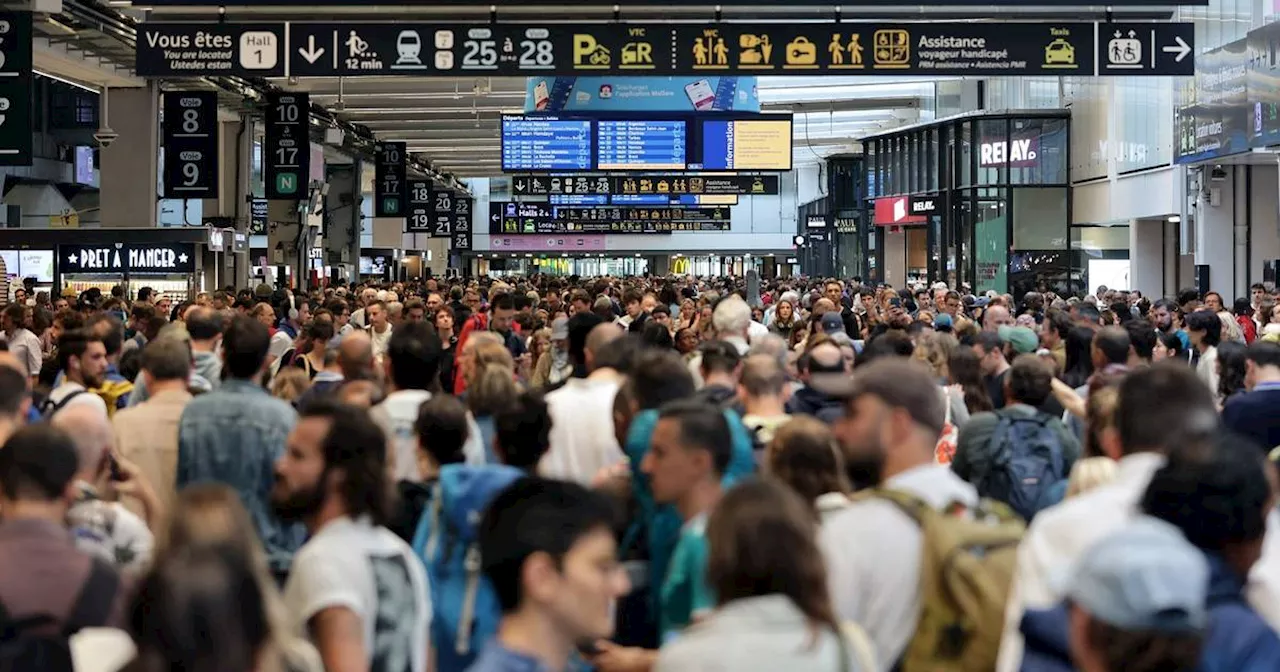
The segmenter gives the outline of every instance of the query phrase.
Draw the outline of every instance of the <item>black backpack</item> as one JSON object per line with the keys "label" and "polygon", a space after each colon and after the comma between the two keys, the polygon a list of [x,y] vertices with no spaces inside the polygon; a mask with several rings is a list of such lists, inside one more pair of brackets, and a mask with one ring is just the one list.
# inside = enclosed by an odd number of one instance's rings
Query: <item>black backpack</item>
{"label": "black backpack", "polygon": [[106,623],[114,604],[119,584],[119,576],[113,566],[100,558],[93,558],[89,576],[81,590],[61,631],[48,634],[32,634],[32,631],[47,632],[59,620],[47,614],[29,616],[14,620],[0,603],[0,672],[40,671],[45,672],[73,672],[74,668],[70,644],[70,637],[83,628],[99,626]]}

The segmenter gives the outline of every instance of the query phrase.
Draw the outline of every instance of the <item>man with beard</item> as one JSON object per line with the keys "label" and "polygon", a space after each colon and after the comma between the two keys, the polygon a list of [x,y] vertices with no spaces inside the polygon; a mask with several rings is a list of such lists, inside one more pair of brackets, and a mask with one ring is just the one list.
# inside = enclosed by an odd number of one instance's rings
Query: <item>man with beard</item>
{"label": "man with beard", "polygon": [[[933,452],[944,425],[945,412],[934,376],[920,363],[903,358],[885,357],[859,368],[855,377],[829,381],[828,394],[845,398],[845,414],[834,422],[833,430],[841,443],[851,481],[858,487],[874,486],[904,492],[941,511],[954,506],[973,507],[979,502],[975,488],[954,474],[948,465],[936,465]],[[923,539],[920,526],[892,501],[876,498],[856,502],[823,523],[819,538],[827,564],[830,590],[839,620],[863,623],[883,661],[899,661],[918,626]]]}
{"label": "man with beard", "polygon": [[48,419],[61,410],[72,405],[88,405],[100,410],[104,418],[108,415],[105,401],[89,391],[103,384],[108,364],[106,347],[102,338],[87,330],[65,332],[58,342],[58,365],[63,375],[60,384],[51,391],[41,408],[42,415]]}
{"label": "man with beard", "polygon": [[1170,299],[1160,299],[1153,305],[1152,312],[1153,319],[1157,331],[1163,334],[1174,333],[1181,342],[1183,351],[1190,351],[1191,347],[1190,338],[1184,330],[1174,330],[1174,317],[1178,311],[1178,306]]}
{"label": "man with beard", "polygon": [[407,545],[384,526],[389,516],[390,490],[387,472],[385,435],[367,413],[354,407],[320,401],[305,409],[288,439],[286,451],[276,463],[271,501],[277,517],[305,524],[310,538],[296,555],[284,591],[284,603],[298,630],[306,631],[320,653],[326,670],[367,670],[371,672],[422,672],[426,670],[431,612],[426,572]]}

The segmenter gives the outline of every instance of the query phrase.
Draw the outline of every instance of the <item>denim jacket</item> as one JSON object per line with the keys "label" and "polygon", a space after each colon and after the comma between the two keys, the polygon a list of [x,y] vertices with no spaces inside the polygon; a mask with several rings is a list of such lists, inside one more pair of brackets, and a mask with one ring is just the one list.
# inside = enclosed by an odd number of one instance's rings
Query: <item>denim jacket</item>
{"label": "denim jacket", "polygon": [[217,390],[193,399],[184,410],[179,426],[179,444],[176,485],[179,489],[195,482],[222,482],[236,490],[251,516],[274,571],[282,572],[287,570],[293,554],[300,546],[304,536],[301,526],[283,524],[273,514],[270,507],[270,496],[274,481],[274,463],[284,451],[288,434],[296,423],[296,414],[290,404],[272,397],[261,386],[245,380],[226,379]]}

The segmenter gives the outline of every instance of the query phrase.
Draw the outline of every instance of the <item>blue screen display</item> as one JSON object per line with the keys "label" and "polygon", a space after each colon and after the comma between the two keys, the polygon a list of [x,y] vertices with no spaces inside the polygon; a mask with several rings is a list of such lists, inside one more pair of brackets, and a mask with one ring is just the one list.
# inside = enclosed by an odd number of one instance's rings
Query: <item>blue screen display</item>
{"label": "blue screen display", "polygon": [[549,195],[549,203],[552,205],[563,205],[567,206],[580,205],[609,205],[609,197],[603,194],[595,195],[572,194],[570,195]]}
{"label": "blue screen display", "polygon": [[687,133],[686,122],[682,120],[603,120],[598,122],[597,133],[598,160],[597,165],[599,170],[641,170],[652,169],[685,170],[687,157]]}
{"label": "blue screen display", "polygon": [[733,151],[733,133],[734,125],[732,121],[709,120],[702,123],[703,145],[702,167],[707,170],[729,170],[734,168]]}
{"label": "blue screen display", "polygon": [[673,197],[669,195],[659,194],[621,194],[612,196],[612,203],[616,205],[669,205],[673,202]]}
{"label": "blue screen display", "polygon": [[591,120],[559,119],[551,117],[504,117],[502,121],[502,165],[504,171],[566,171],[589,170],[593,168],[592,135],[592,124]]}

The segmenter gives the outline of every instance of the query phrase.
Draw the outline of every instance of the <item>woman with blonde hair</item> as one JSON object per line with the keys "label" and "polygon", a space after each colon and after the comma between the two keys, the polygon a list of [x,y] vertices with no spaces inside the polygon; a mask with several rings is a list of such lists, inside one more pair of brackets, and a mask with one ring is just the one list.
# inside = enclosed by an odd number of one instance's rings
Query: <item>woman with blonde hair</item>
{"label": "woman with blonde hair", "polygon": [[290,366],[280,370],[271,381],[269,392],[274,396],[291,404],[297,401],[310,386],[311,381],[307,372],[300,368]]}
{"label": "woman with blonde hair", "polygon": [[510,407],[517,399],[521,390],[515,379],[515,363],[506,345],[500,342],[481,341],[471,350],[466,379],[466,405],[479,430],[479,434],[488,462],[493,463],[493,440],[496,432],[492,416],[498,411]]}
{"label": "woman with blonde hair", "polygon": [[944,428],[935,448],[935,457],[939,464],[949,464],[953,456],[957,445],[959,429],[969,421],[970,413],[966,400],[964,388],[960,385],[951,383],[950,361],[959,348],[958,341],[951,334],[936,332],[923,332],[917,338],[912,357],[928,366],[938,382],[940,394],[945,402]]}
{"label": "woman with blonde hair", "polygon": [[286,611],[270,569],[268,559],[259,541],[252,521],[236,492],[225,485],[208,483],[190,486],[180,491],[167,528],[160,533],[161,552],[157,555],[161,561],[184,550],[227,546],[250,561],[257,588],[261,593],[270,635],[259,665],[254,672],[319,672],[323,669],[318,653],[308,642],[292,635],[289,630]]}

